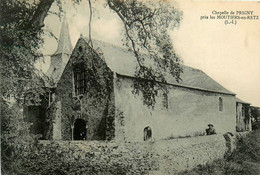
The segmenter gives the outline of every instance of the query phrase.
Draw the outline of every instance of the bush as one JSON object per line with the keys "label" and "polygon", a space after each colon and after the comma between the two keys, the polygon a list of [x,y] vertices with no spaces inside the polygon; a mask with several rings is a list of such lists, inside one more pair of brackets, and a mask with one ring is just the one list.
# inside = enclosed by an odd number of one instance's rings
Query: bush
{"label": "bush", "polygon": [[27,155],[34,146],[36,139],[37,141],[37,136],[29,135],[29,124],[25,122],[22,114],[21,107],[16,104],[12,106],[7,106],[9,105],[2,100],[1,117],[1,130],[1,163],[2,167],[1,168],[2,174],[19,174],[23,160],[23,157]]}
{"label": "bush", "polygon": [[250,133],[246,136],[238,138],[236,142],[236,150],[233,151],[230,156],[227,157],[227,160],[230,161],[239,161],[237,162],[244,161],[252,162],[256,163],[260,161],[259,155],[260,147],[259,143],[260,143],[258,139],[259,139],[259,131],[258,131]]}

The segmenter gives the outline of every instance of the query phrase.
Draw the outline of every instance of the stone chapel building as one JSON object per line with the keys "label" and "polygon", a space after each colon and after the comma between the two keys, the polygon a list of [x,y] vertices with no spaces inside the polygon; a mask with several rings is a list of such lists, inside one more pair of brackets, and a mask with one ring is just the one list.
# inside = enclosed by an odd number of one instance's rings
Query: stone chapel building
{"label": "stone chapel building", "polygon": [[[66,140],[111,140],[137,142],[135,141],[166,139],[170,137],[176,137],[195,136],[204,132],[209,123],[213,124],[217,133],[236,132],[236,123],[238,119],[237,110],[237,106],[241,107],[242,102],[238,102],[234,93],[226,89],[203,72],[197,69],[182,65],[183,71],[181,75],[182,82],[177,83],[173,77],[168,76],[166,85],[169,92],[166,96],[163,92],[159,92],[154,109],[149,108],[143,104],[142,94],[136,95],[132,94],[136,64],[134,54],[123,48],[105,42],[93,40],[93,49],[89,46],[88,39],[82,36],[78,40],[76,45],[72,51],[67,21],[64,19],[57,50],[51,57],[51,65],[46,74],[54,80],[54,86],[50,87],[49,100],[48,104],[43,111],[37,113],[27,110],[27,115],[29,117],[35,132],[43,135],[43,139]],[[43,128],[39,133],[37,127]]]}

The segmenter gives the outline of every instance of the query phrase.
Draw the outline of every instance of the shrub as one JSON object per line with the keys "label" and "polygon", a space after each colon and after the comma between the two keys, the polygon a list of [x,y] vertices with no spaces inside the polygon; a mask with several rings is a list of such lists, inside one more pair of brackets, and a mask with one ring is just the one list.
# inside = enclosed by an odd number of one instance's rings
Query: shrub
{"label": "shrub", "polygon": [[230,161],[239,161],[237,162],[245,161],[252,162],[256,163],[260,161],[259,152],[260,154],[259,135],[259,131],[260,133],[259,129],[258,131],[254,132],[251,133],[246,136],[241,137],[236,140],[236,150],[233,151],[230,156],[227,157],[227,160]]}
{"label": "shrub", "polygon": [[[38,136],[34,136],[29,134],[29,124],[24,121],[22,112],[21,107],[16,104],[10,107],[6,106],[2,106],[1,113],[1,130],[2,128],[1,136],[1,160],[2,164],[1,170],[2,174],[19,174],[23,160],[23,156],[24,158],[32,150],[34,146]],[[4,102],[2,105],[6,105]]]}

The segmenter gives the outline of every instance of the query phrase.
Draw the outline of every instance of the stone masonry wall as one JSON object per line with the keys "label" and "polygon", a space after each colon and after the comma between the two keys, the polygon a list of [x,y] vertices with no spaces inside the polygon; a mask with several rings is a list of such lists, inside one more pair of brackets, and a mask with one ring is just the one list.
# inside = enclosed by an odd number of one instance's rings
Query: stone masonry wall
{"label": "stone masonry wall", "polygon": [[[223,134],[227,132],[235,132],[236,118],[236,104],[234,96],[216,93],[213,93],[180,87],[169,85],[168,88],[168,108],[164,107],[164,99],[161,92],[159,92],[154,109],[149,108],[143,104],[142,94],[137,95],[133,95],[132,79],[118,75],[114,85],[115,89],[116,123],[116,138],[119,139],[133,142],[138,141],[142,141],[144,136],[144,128],[150,126],[152,130],[152,138],[158,140],[168,138],[174,138],[191,136],[202,135],[205,131],[209,123],[213,124],[218,134]],[[222,98],[223,102],[223,110],[219,112],[219,98]]]}
{"label": "stone masonry wall", "polygon": [[[61,140],[71,140],[72,130],[72,126],[76,119],[80,118],[86,121],[87,128],[86,139],[89,140],[109,140],[114,138],[114,105],[113,82],[113,74],[106,64],[88,45],[84,39],[80,39],[76,45],[69,61],[57,85],[56,92],[56,102],[61,101]],[[75,68],[79,68],[80,70],[85,72],[86,80],[86,92],[80,97],[75,94],[74,73]]]}
{"label": "stone masonry wall", "polygon": [[[96,172],[95,174],[140,174],[174,174],[180,171],[194,168],[195,166],[205,164],[216,159],[222,158],[227,150],[226,145],[226,141],[222,135],[212,135],[210,136],[200,136],[196,137],[167,140],[162,140],[154,142],[142,142],[128,143],[109,141],[111,142],[101,141],[55,141],[56,144],[60,145],[58,152],[63,152],[60,150],[67,150],[66,156],[69,158],[63,161],[77,160],[78,164],[83,161],[84,166],[78,171],[84,171],[84,174]],[[41,144],[46,147],[52,143],[49,141],[40,141]]]}

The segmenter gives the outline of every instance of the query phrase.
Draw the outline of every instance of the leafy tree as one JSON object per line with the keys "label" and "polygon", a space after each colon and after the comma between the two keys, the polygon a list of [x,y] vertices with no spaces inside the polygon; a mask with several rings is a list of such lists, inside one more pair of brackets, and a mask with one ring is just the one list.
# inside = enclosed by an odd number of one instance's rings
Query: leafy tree
{"label": "leafy tree", "polygon": [[168,92],[166,86],[162,84],[158,84],[158,81],[163,83],[167,82],[165,78],[167,73],[173,76],[178,83],[182,70],[180,66],[180,58],[175,54],[172,43],[167,31],[176,27],[178,27],[182,16],[182,13],[170,5],[169,3],[160,1],[156,2],[144,1],[129,1],[107,0],[108,5],[119,17],[123,23],[125,30],[125,42],[127,47],[134,52],[138,65],[135,75],[137,78],[134,82],[134,88],[133,92],[138,94],[141,90],[144,98],[144,104],[153,107],[155,103],[155,98],[158,94],[158,90],[162,90],[166,95]]}
{"label": "leafy tree", "polygon": [[[14,164],[17,163],[15,158],[19,153],[21,146],[28,142],[32,143],[33,138],[29,136],[28,128],[28,124],[23,121],[23,116],[20,110],[24,102],[31,104],[39,104],[41,100],[41,96],[46,92],[44,88],[46,77],[38,70],[34,67],[34,63],[43,56],[39,50],[44,41],[42,39],[44,20],[48,14],[53,3],[57,3],[61,13],[62,9],[62,4],[60,0],[0,0],[0,43],[1,88],[1,117],[2,121],[1,125],[2,129],[2,160],[6,161],[6,165],[8,170],[8,162],[14,161]],[[165,76],[168,73],[174,77],[179,82],[182,70],[179,64],[181,59],[174,53],[174,49],[169,36],[166,30],[178,27],[181,19],[182,13],[165,2],[156,2],[129,0],[105,0],[106,6],[118,15],[121,20],[125,30],[125,44],[135,55],[138,65],[136,69],[135,79],[133,92],[136,93],[142,92],[144,99],[144,103],[149,106],[153,107],[155,103],[155,98],[160,89],[167,93],[167,87],[157,82],[166,82]],[[13,95],[18,103],[10,108],[5,97],[9,94]],[[88,0],[90,9],[90,45],[92,45],[91,36],[92,1]],[[73,0],[78,4],[82,0]],[[24,91],[27,92],[25,97]]]}
{"label": "leafy tree", "polygon": [[1,14],[0,42],[1,64],[1,92],[4,96],[10,94],[15,97],[16,100],[21,103],[23,102],[24,91],[30,89],[30,91],[37,91],[33,94],[35,95],[34,99],[35,101],[39,100],[39,94],[43,94],[43,90],[39,87],[44,87],[44,82],[42,78],[44,75],[40,71],[35,68],[34,64],[41,56],[39,49],[43,41],[41,35],[43,32],[41,28],[38,27],[42,24],[35,23],[33,19],[37,15],[31,16],[37,11],[38,7],[37,1],[27,1],[23,0],[19,1],[4,0],[0,2]]}
{"label": "leafy tree", "polygon": [[1,101],[1,130],[2,128],[1,135],[1,156],[2,174],[19,174],[21,167],[22,161],[24,156],[29,153],[33,146],[38,136],[31,136],[29,133],[29,127],[30,127],[29,123],[25,122],[22,113],[21,106],[16,106],[19,104],[15,104],[11,106],[7,106],[7,104]]}
{"label": "leafy tree", "polygon": [[[124,0],[120,1],[116,0],[106,0],[106,6],[118,15],[124,25],[125,31],[125,43],[129,50],[134,52],[138,65],[136,72],[136,79],[134,87],[134,92],[138,94],[140,90],[144,95],[144,102],[149,106],[153,106],[155,102],[155,98],[158,90],[162,89],[167,92],[165,87],[155,81],[166,82],[165,73],[168,72],[179,81],[182,70],[179,64],[180,60],[175,53],[167,31],[178,26],[182,17],[182,13],[170,5],[166,2],[161,2],[137,1],[133,0],[129,1]],[[2,93],[11,92],[20,96],[23,91],[25,86],[32,86],[32,84],[27,84],[30,80],[34,79],[38,80],[40,73],[35,70],[33,64],[41,55],[39,48],[43,41],[41,37],[44,20],[47,15],[52,4],[56,2],[62,11],[61,0],[39,0],[29,1],[21,0],[17,1],[13,0],[2,0],[1,4],[1,46],[0,50],[3,58],[1,62],[3,86]],[[92,9],[91,0],[89,0],[90,14],[90,33],[89,37],[91,46],[91,29]],[[82,0],[73,0],[78,4]],[[148,59],[152,61],[149,64],[147,61]],[[146,79],[151,81],[142,81]]]}
{"label": "leafy tree", "polygon": [[[41,35],[43,31],[40,27],[42,24],[38,22],[42,20],[36,20],[38,15],[35,13],[41,4],[36,0],[35,1],[15,0],[2,0],[0,3],[0,20],[0,53],[1,57],[0,62],[1,70],[0,74],[1,86],[1,96],[0,100],[1,104],[1,109],[0,113],[1,117],[1,147],[2,173],[9,171],[15,172],[19,171],[19,161],[25,150],[34,142],[34,137],[29,136],[29,125],[24,120],[22,111],[24,100],[24,91],[27,91],[26,97],[29,103],[39,104],[41,95],[45,93],[44,89],[42,88],[44,85],[43,74],[34,67],[34,63],[40,58],[41,54],[39,48],[43,42]],[[8,98],[9,96],[14,97],[15,102],[10,104]]]}

